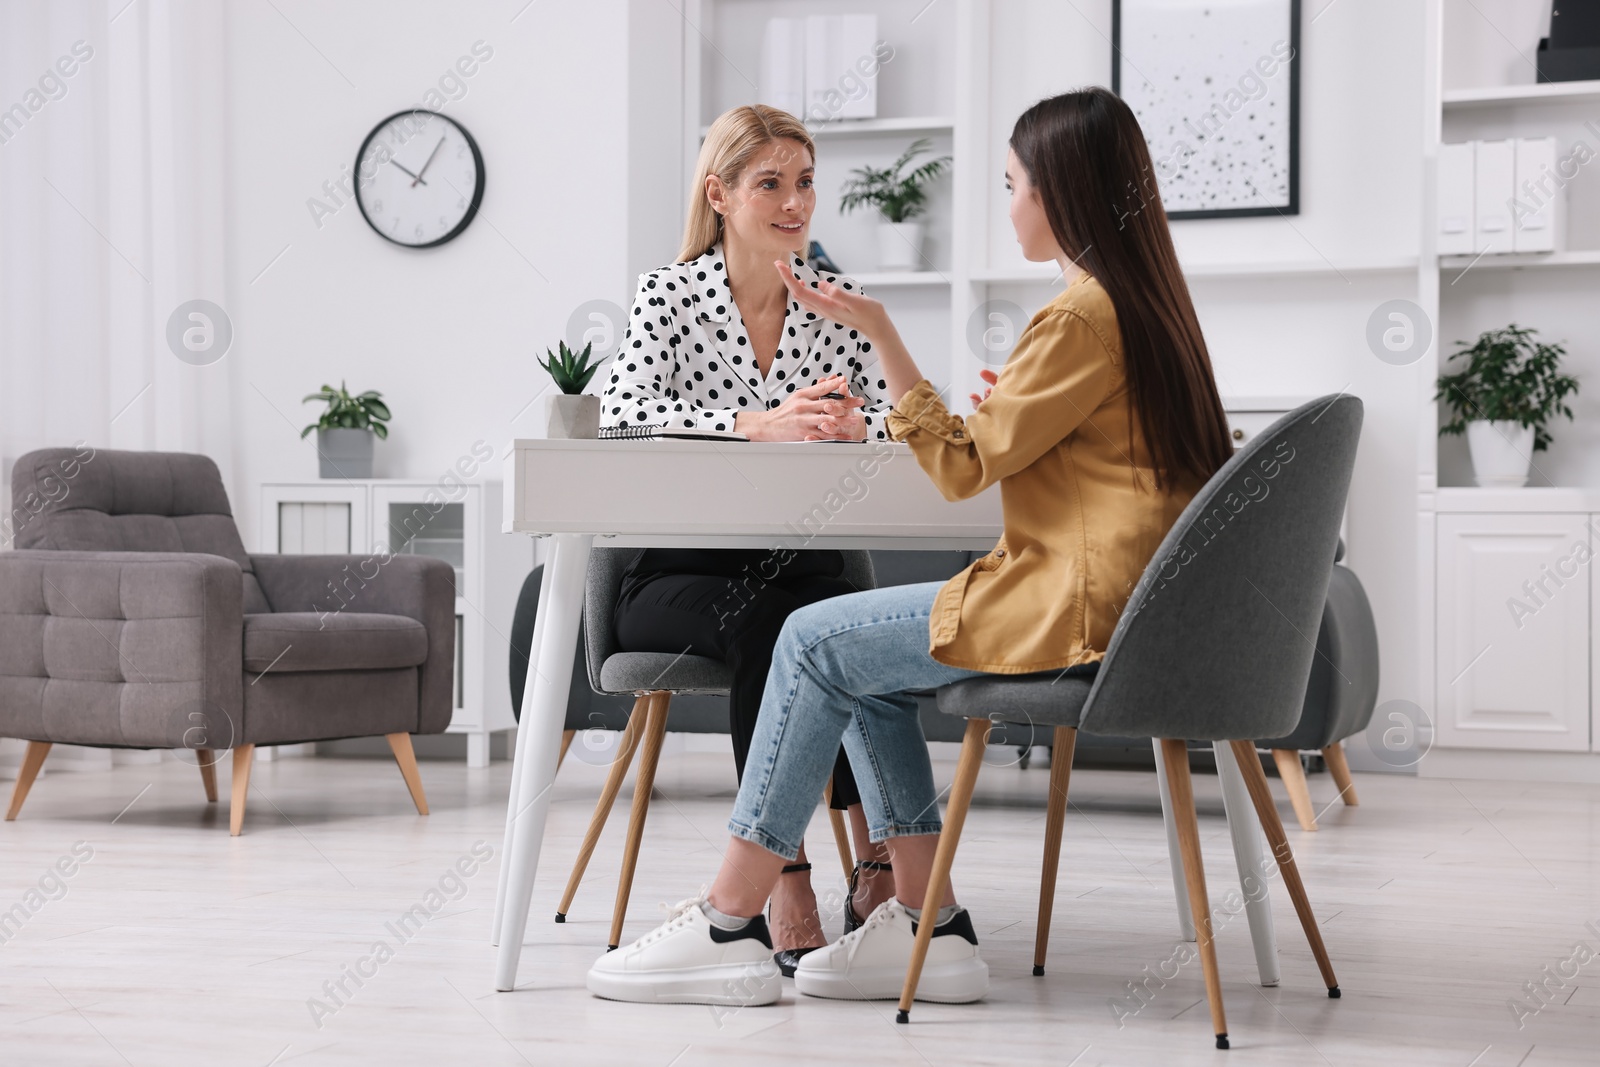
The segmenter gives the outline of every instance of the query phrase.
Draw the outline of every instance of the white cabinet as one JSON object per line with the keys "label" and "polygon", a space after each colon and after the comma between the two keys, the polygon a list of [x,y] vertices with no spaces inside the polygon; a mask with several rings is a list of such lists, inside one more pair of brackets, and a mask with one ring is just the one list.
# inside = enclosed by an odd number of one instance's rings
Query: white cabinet
{"label": "white cabinet", "polygon": [[[1441,512],[1437,518],[1437,588],[1435,679],[1437,745],[1444,747],[1586,752],[1593,749],[1594,735],[1590,683],[1593,647],[1591,622],[1592,584],[1590,513],[1571,511],[1485,512]],[[1456,492],[1456,496],[1470,497],[1474,491]]]}
{"label": "white cabinet", "polygon": [[508,684],[509,636],[516,599],[523,580],[535,563],[531,538],[501,533],[502,486],[497,482],[352,480],[266,484],[261,488],[261,551],[303,554],[389,553],[427,555],[447,561],[456,571],[456,674],[453,688],[455,709],[448,732],[467,734],[469,767],[488,766],[490,733],[514,727]]}

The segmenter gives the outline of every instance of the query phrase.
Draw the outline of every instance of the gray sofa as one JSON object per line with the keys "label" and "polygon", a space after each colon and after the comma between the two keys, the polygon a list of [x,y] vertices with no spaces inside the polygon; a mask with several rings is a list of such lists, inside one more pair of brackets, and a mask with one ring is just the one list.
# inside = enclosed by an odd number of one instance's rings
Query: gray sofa
{"label": "gray sofa", "polygon": [[239,832],[253,747],[376,735],[387,736],[420,812],[427,813],[408,736],[445,731],[453,714],[455,599],[453,570],[447,563],[419,556],[287,556],[246,554],[217,467],[208,457],[190,454],[48,449],[21,456],[12,472],[16,551],[0,553],[0,736],[31,742],[8,818],[14,818],[51,743],[196,751],[209,798],[215,799],[214,752],[234,750],[233,831]]}

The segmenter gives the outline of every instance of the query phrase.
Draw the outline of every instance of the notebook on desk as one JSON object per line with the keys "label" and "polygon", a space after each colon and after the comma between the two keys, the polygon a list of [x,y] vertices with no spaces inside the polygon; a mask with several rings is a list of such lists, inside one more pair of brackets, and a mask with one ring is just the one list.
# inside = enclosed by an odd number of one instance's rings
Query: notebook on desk
{"label": "notebook on desk", "polygon": [[659,424],[640,424],[599,428],[598,439],[668,439],[691,440],[729,440],[746,441],[749,437],[736,431],[726,431],[672,427]]}

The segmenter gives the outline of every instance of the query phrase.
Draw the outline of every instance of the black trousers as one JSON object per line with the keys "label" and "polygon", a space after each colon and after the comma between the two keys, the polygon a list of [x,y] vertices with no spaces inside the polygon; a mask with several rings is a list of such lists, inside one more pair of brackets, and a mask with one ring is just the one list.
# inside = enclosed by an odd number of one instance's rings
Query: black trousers
{"label": "black trousers", "polygon": [[[813,576],[773,579],[753,589],[726,577],[688,574],[663,574],[646,579],[620,600],[615,611],[615,633],[621,650],[695,655],[723,661],[733,670],[733,685],[729,699],[731,732],[737,772],[741,782],[778,634],[789,613],[809,604],[857,590],[845,579]],[[859,792],[842,745],[835,763],[831,807],[842,809],[860,802]]]}

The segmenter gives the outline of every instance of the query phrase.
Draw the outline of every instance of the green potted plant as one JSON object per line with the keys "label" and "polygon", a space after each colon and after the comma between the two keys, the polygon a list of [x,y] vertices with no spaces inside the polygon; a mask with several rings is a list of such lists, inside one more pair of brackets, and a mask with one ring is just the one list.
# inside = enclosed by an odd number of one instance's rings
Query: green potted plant
{"label": "green potted plant", "polygon": [[1459,348],[1447,359],[1447,368],[1458,359],[1465,360],[1462,369],[1438,376],[1435,399],[1444,401],[1452,417],[1439,428],[1440,435],[1466,433],[1476,479],[1479,486],[1518,487],[1526,484],[1533,451],[1547,450],[1552,440],[1546,425],[1558,415],[1574,418],[1564,399],[1578,392],[1578,380],[1559,372],[1559,362],[1566,353],[1561,345],[1535,342],[1536,330],[1519,327],[1514,323],[1503,329],[1486,331],[1471,345],[1458,341]]}
{"label": "green potted plant", "polygon": [[584,394],[584,390],[600,366],[599,360],[591,361],[592,342],[575,355],[564,342],[558,342],[558,352],[552,353],[547,348],[547,358],[541,362],[561,393],[548,399],[546,437],[593,439],[598,435],[600,400],[598,396]]}
{"label": "green potted plant", "polygon": [[319,392],[305,396],[303,403],[318,401],[326,403],[327,407],[317,422],[307,426],[301,433],[302,440],[314,430],[318,433],[317,445],[320,463],[320,476],[324,478],[372,478],[374,437],[386,439],[388,431],[386,423],[392,417],[379,392],[370,390],[357,395],[350,394],[342,380],[339,389],[324,384]]}
{"label": "green potted plant", "polygon": [[906,151],[887,168],[862,167],[851,171],[852,178],[842,188],[840,210],[842,215],[863,206],[876,207],[882,220],[879,229],[879,270],[922,270],[923,223],[916,218],[925,210],[925,185],[943,173],[952,157],[946,156],[931,160],[905,174],[901,173],[917,157],[928,151],[931,141],[923,138],[914,141]]}

